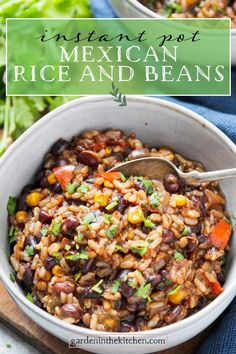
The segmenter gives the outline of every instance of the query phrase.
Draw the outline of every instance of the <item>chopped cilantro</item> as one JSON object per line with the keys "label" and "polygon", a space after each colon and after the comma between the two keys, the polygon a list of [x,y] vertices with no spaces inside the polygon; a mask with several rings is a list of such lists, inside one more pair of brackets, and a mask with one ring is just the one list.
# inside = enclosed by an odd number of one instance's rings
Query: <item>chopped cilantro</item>
{"label": "chopped cilantro", "polygon": [[66,189],[69,194],[73,194],[75,191],[75,187],[72,183],[68,183]]}
{"label": "chopped cilantro", "polygon": [[144,222],[144,226],[150,228],[154,228],[155,226],[155,225],[151,220],[147,219],[145,219]]}
{"label": "chopped cilantro", "polygon": [[83,238],[83,234],[81,233],[77,233],[79,234],[75,237],[75,241],[78,243],[80,243],[81,242]]}
{"label": "chopped cilantro", "polygon": [[105,224],[109,225],[111,223],[112,219],[112,215],[110,214],[104,214],[103,217]]}
{"label": "chopped cilantro", "polygon": [[131,250],[135,253],[137,253],[141,255],[142,256],[146,253],[149,243],[144,241],[142,242],[141,242],[137,245],[133,247],[131,247]]}
{"label": "chopped cilantro", "polygon": [[174,260],[183,260],[184,258],[184,257],[180,252],[176,251],[175,251],[173,256]]}
{"label": "chopped cilantro", "polygon": [[122,252],[123,248],[122,246],[117,244],[115,247],[118,251],[121,250]]}
{"label": "chopped cilantro", "polygon": [[120,172],[120,177],[122,182],[126,182],[126,178],[123,173]]}
{"label": "chopped cilantro", "polygon": [[151,204],[153,208],[156,208],[160,205],[159,196],[157,192],[154,192],[154,193],[150,195],[149,199]]}
{"label": "chopped cilantro", "polygon": [[55,236],[59,235],[60,233],[61,227],[61,223],[58,223],[52,222],[52,228],[51,233]]}
{"label": "chopped cilantro", "polygon": [[100,288],[98,287],[102,284],[103,280],[102,278],[98,283],[93,286],[92,289],[93,291],[99,293],[100,294],[104,291]]}
{"label": "chopped cilantro", "polygon": [[143,177],[139,177],[136,179],[140,182],[141,182],[142,185],[147,194],[148,195],[149,195],[153,194],[154,190],[152,181],[144,178]]}
{"label": "chopped cilantro", "polygon": [[31,293],[27,293],[26,297],[30,302],[34,303],[33,295]]}
{"label": "chopped cilantro", "polygon": [[46,236],[48,232],[48,228],[46,227],[41,229],[41,234],[42,236]]}
{"label": "chopped cilantro", "polygon": [[71,249],[71,246],[68,244],[66,244],[64,248],[67,252],[68,251]]}
{"label": "chopped cilantro", "polygon": [[9,273],[9,278],[13,283],[17,280],[15,280],[15,276],[11,273]]}
{"label": "chopped cilantro", "polygon": [[94,212],[90,212],[92,213],[87,214],[83,219],[81,223],[83,225],[88,225],[92,223],[94,223],[97,221],[96,214]]}
{"label": "chopped cilantro", "polygon": [[53,252],[53,257],[57,259],[56,260],[60,261],[59,260],[63,257],[62,256],[59,252],[55,252],[54,254]]}
{"label": "chopped cilantro", "polygon": [[73,260],[73,261],[81,259],[87,260],[88,259],[88,255],[86,251],[81,251],[80,253],[76,253],[72,255],[66,256],[65,258],[69,260]]}
{"label": "chopped cilantro", "polygon": [[111,291],[114,295],[119,289],[121,284],[121,281],[120,280],[116,280],[114,283],[114,284]]}
{"label": "chopped cilantro", "polygon": [[190,234],[189,231],[188,227],[185,227],[181,234],[183,236],[188,236]]}
{"label": "chopped cilantro", "polygon": [[78,281],[79,280],[81,276],[81,272],[77,272],[75,275],[75,281]]}
{"label": "chopped cilantro", "polygon": [[173,295],[176,294],[181,287],[181,285],[177,285],[176,287],[175,285],[175,288],[171,290],[171,291],[167,293],[168,297],[169,295]]}
{"label": "chopped cilantro", "polygon": [[87,185],[83,183],[84,184],[82,184],[78,186],[77,187],[77,192],[86,193],[87,193],[89,189],[89,185],[88,187]]}
{"label": "chopped cilantro", "polygon": [[145,283],[141,285],[137,290],[136,295],[142,298],[146,298],[148,297],[148,293],[151,288],[151,284],[150,283],[146,284]]}
{"label": "chopped cilantro", "polygon": [[17,199],[14,197],[10,196],[8,200],[7,207],[8,214],[11,215],[15,214],[17,205]]}
{"label": "chopped cilantro", "polygon": [[9,232],[9,243],[10,245],[16,241],[17,231],[14,227],[15,226],[11,226]]}
{"label": "chopped cilantro", "polygon": [[118,230],[118,225],[112,225],[109,229],[105,230],[106,236],[109,238],[113,238],[116,234]]}
{"label": "chopped cilantro", "polygon": [[34,248],[31,244],[31,246],[27,245],[24,250],[24,256],[27,257],[33,256],[35,252],[34,253]]}

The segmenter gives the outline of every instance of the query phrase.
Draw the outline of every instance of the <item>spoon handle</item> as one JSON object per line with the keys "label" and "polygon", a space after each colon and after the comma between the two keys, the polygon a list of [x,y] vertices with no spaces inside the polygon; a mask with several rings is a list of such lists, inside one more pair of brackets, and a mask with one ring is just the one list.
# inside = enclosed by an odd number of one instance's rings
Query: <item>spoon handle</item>
{"label": "spoon handle", "polygon": [[193,171],[186,173],[181,173],[181,177],[188,183],[193,183],[193,184],[197,182],[202,183],[200,182],[215,181],[229,178],[236,177],[236,168],[231,168],[233,169],[218,170],[220,171],[203,172]]}

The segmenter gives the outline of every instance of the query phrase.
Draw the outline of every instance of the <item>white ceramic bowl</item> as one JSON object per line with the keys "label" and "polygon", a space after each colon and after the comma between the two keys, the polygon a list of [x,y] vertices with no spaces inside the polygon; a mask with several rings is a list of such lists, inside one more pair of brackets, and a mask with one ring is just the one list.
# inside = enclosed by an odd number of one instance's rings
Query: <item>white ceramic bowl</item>
{"label": "white ceramic bowl", "polygon": [[[161,18],[163,17],[159,15],[153,11],[149,9],[143,5],[137,0],[110,0],[110,1],[116,12],[118,16],[126,18]],[[236,29],[232,29],[231,32],[231,59],[232,65],[236,65]]]}
{"label": "white ceramic bowl", "polygon": [[[111,97],[82,98],[68,103],[48,114],[35,124],[12,145],[0,160],[0,192],[1,196],[0,211],[0,233],[1,237],[0,258],[0,276],[5,286],[10,294],[24,312],[39,325],[67,343],[70,335],[88,335],[95,338],[104,333],[71,325],[57,319],[28,301],[17,283],[12,283],[9,278],[10,267],[7,255],[8,246],[6,205],[9,197],[18,195],[23,186],[28,183],[42,162],[43,156],[59,137],[70,138],[77,133],[89,129],[104,129],[112,126],[127,132],[135,131],[141,140],[154,146],[165,145],[171,146],[182,154],[192,159],[202,161],[209,170],[232,167],[236,167],[236,147],[222,132],[195,113],[178,105],[160,99],[140,97],[128,97],[128,106],[120,108]],[[160,335],[167,335],[168,342],[166,348],[172,347],[191,338],[203,330],[218,317],[233,299],[236,289],[236,238],[232,239],[232,250],[228,261],[229,267],[224,292],[206,307],[194,315],[179,322],[163,328],[142,332],[142,336],[149,338],[154,338]],[[151,349],[147,346],[132,346],[107,345],[90,348],[92,352],[105,354],[136,353],[146,353],[164,348],[158,346]],[[228,202],[228,211],[236,211],[236,179],[221,183]],[[140,337],[140,333],[131,333],[136,337]]]}

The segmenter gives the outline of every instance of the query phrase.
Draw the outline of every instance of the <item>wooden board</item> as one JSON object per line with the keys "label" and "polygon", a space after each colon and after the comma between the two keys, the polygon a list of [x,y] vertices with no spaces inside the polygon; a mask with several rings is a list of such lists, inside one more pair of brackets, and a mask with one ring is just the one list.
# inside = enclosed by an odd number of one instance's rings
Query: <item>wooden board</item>
{"label": "wooden board", "polygon": [[[44,354],[61,354],[68,353],[81,354],[85,354],[89,352],[81,350],[69,349],[67,344],[61,341],[55,337],[49,334],[42,329],[25,315],[14,302],[6,291],[0,282],[0,322],[10,328],[15,332],[19,334],[23,340],[27,341]],[[197,349],[209,332],[209,329],[200,334],[189,341],[184,343],[181,345],[171,349],[159,352],[159,354],[195,354]]]}

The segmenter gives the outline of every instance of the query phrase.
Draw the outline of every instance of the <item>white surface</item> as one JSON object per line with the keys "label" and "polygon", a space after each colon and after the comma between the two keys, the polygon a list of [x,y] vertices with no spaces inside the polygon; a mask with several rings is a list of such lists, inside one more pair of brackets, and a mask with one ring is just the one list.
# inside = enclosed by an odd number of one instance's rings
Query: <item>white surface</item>
{"label": "white surface", "polygon": [[[154,146],[168,145],[187,157],[201,161],[210,170],[236,167],[236,147],[226,136],[215,127],[195,113],[185,108],[167,101],[142,97],[127,97],[128,106],[120,108],[109,96],[89,97],[72,101],[54,110],[35,124],[10,147],[0,160],[0,192],[1,196],[0,211],[0,276],[11,295],[24,312],[44,329],[68,343],[69,335],[87,335],[93,338],[109,334],[71,325],[52,316],[34,305],[26,299],[18,285],[9,280],[10,265],[6,256],[7,245],[7,217],[6,206],[9,195],[16,196],[24,185],[29,182],[42,160],[43,155],[59,137],[69,138],[81,131],[89,129],[103,129],[114,126],[127,132],[135,131],[141,140]],[[231,250],[225,291],[206,307],[192,316],[181,321],[162,328],[141,332],[146,339],[164,335],[168,336],[167,348],[177,345],[193,337],[210,325],[223,311],[233,299],[236,289],[236,238],[232,238]],[[109,354],[144,354],[150,352],[150,348],[139,346],[104,345],[86,349],[96,353]],[[231,212],[236,210],[236,179],[222,181],[222,188],[226,196],[228,208]],[[136,332],[131,334],[121,334],[127,337],[132,336],[139,338],[141,334]],[[152,351],[157,351],[160,347]]]}
{"label": "white surface", "polygon": [[[35,349],[21,338],[10,330],[4,326],[0,324],[0,354],[42,354],[42,353]],[[10,345],[10,348],[8,348],[8,345]]]}

